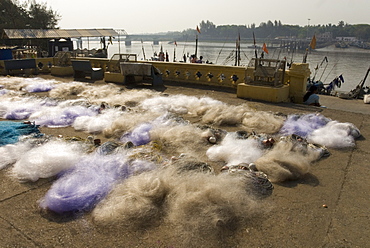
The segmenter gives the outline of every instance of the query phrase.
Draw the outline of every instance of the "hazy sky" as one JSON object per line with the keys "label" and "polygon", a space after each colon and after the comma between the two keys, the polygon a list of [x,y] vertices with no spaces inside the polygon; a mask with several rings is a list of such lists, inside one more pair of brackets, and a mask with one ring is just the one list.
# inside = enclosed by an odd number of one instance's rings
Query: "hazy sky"
{"label": "hazy sky", "polygon": [[[213,22],[216,26],[225,24],[248,25],[254,23],[258,26],[262,22],[279,20],[284,24],[301,25],[336,24],[340,21],[351,24],[370,24],[370,0],[260,0],[256,1],[248,0],[185,0],[181,1],[171,0],[104,0],[100,1],[94,0],[36,0],[36,2],[46,2],[48,6],[61,15],[59,27],[63,29],[84,28],[106,28],[123,29],[130,34],[163,32],[168,31],[182,31],[189,28],[194,28],[203,20]],[[23,3],[29,0],[18,0]]]}

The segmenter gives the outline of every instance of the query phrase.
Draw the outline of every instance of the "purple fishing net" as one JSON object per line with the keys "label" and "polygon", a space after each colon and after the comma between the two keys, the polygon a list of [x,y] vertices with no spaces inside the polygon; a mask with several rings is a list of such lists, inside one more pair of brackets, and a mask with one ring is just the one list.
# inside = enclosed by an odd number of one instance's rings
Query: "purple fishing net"
{"label": "purple fishing net", "polygon": [[37,83],[39,84],[34,84],[26,86],[26,88],[25,88],[27,92],[45,92],[49,91],[54,88],[54,85],[49,83],[45,84],[46,83]]}
{"label": "purple fishing net", "polygon": [[308,114],[304,115],[289,115],[283,126],[280,130],[279,133],[282,135],[288,135],[295,134],[305,138],[315,130],[324,126],[331,120],[322,115],[318,114]]}
{"label": "purple fishing net", "polygon": [[4,114],[3,118],[10,120],[22,120],[27,119],[34,113],[38,111],[43,107],[50,107],[55,106],[57,105],[57,101],[50,99],[36,100],[30,99],[26,101],[14,101],[8,102],[8,105],[5,113]]}
{"label": "purple fishing net", "polygon": [[158,117],[149,123],[143,123],[141,124],[132,131],[124,134],[120,137],[120,142],[125,143],[130,141],[131,142],[136,146],[144,145],[149,143],[151,141],[150,132],[152,129],[157,128],[165,126],[170,126],[176,124],[183,124],[187,123],[183,120],[172,115],[168,113],[167,113],[163,115]]}
{"label": "purple fishing net", "polygon": [[153,127],[153,125],[148,123],[144,123],[135,128],[133,131],[126,133],[125,134],[121,136],[120,141],[123,143],[130,141],[136,146],[144,145],[149,143],[150,141],[150,131]]}
{"label": "purple fishing net", "polygon": [[35,110],[30,108],[24,107],[26,108],[19,108],[12,110],[8,112],[4,115],[4,118],[10,120],[23,120],[28,118]]}
{"label": "purple fishing net", "polygon": [[74,121],[77,117],[84,116],[94,116],[98,114],[98,112],[96,109],[83,107],[84,106],[71,106],[58,110],[60,111],[54,111],[50,114],[46,114],[37,118],[32,120],[37,124],[37,125],[51,127],[63,127],[72,125]]}
{"label": "purple fishing net", "polygon": [[137,172],[153,169],[154,165],[148,162],[137,163],[133,167],[122,155],[118,154],[106,155],[106,156],[95,153],[82,159],[75,167],[63,173],[60,177],[52,186],[40,203],[41,207],[60,214],[70,212],[88,211],[93,209],[95,205],[107,195],[117,180],[126,178]]}
{"label": "purple fishing net", "polygon": [[9,91],[6,89],[1,89],[1,85],[0,87],[0,95],[4,95],[8,93]]}

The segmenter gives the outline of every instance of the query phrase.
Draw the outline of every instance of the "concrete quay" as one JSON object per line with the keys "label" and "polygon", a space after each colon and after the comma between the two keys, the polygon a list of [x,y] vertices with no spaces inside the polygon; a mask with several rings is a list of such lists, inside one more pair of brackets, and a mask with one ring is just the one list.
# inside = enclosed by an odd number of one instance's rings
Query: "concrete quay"
{"label": "concrete quay", "polygon": [[[362,100],[346,100],[329,96],[321,96],[320,102],[328,108],[314,107],[291,103],[270,103],[237,98],[235,92],[206,87],[186,87],[166,84],[162,91],[169,94],[181,94],[211,97],[233,105],[247,103],[257,110],[279,112],[286,114],[318,112],[329,118],[343,122],[350,122],[360,129],[362,137],[357,140],[355,148],[338,150],[330,148],[331,156],[315,163],[308,174],[302,179],[274,185],[274,192],[268,199],[268,204],[271,209],[263,218],[252,219],[250,225],[226,233],[220,233],[220,239],[215,243],[204,237],[195,247],[323,247],[327,248],[342,247],[370,247],[370,218],[369,214],[370,198],[370,180],[366,177],[370,176],[370,105],[364,104]],[[78,218],[72,218],[46,215],[39,210],[37,201],[43,197],[53,183],[53,179],[40,180],[34,183],[20,183],[8,176],[9,167],[0,171],[1,190],[0,195],[0,247],[144,247],[187,247],[182,243],[183,238],[166,224],[143,230],[130,230],[106,227],[103,231],[92,223],[88,213]],[[42,129],[42,131],[58,133],[74,133],[70,128],[54,130]]]}

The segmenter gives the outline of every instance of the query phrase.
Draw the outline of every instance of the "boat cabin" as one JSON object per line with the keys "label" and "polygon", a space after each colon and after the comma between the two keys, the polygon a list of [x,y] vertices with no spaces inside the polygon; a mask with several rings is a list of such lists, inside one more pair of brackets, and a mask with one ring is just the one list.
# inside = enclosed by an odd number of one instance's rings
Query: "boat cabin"
{"label": "boat cabin", "polygon": [[253,78],[246,83],[251,84],[269,86],[278,87],[284,85],[284,77],[286,66],[286,61],[284,60],[267,59],[257,58],[253,58],[250,63],[250,67],[254,67]]}

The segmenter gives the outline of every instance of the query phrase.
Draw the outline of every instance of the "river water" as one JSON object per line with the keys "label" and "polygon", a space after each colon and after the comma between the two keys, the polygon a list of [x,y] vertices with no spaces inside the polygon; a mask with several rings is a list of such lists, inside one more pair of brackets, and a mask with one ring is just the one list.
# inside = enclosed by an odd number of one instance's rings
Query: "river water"
{"label": "river water", "polygon": [[[370,50],[359,49],[355,48],[338,48],[332,46],[324,48],[317,49],[309,53],[307,57],[307,61],[310,65],[311,77],[316,73],[315,79],[320,80],[326,84],[330,83],[335,78],[342,74],[345,81],[339,90],[342,91],[349,91],[355,88],[364,78],[367,71],[370,66]],[[162,47],[164,52],[168,51],[170,63],[175,59],[177,61],[183,61],[183,54],[190,55],[195,53],[195,42],[177,42],[177,46],[173,43],[163,41],[154,46],[152,41],[132,41],[131,46],[125,46],[124,42],[113,41],[113,44],[108,46],[108,58],[117,53],[132,53],[137,54],[139,60],[149,59],[153,56],[154,52],[158,53]],[[220,42],[205,42],[199,41],[197,55],[203,57],[203,61],[207,60],[215,64],[224,65],[235,65],[235,43],[232,41],[222,43]],[[303,62],[304,51],[289,52],[285,50],[268,48],[270,54],[265,54],[265,58],[276,59],[281,59],[286,57],[289,62],[291,61],[299,63]],[[241,65],[247,65],[254,56],[255,52],[252,44],[241,44]],[[100,48],[100,42],[90,42],[89,48]],[[370,86],[370,75],[365,84],[365,86]],[[322,62],[326,56],[329,62]],[[258,49],[259,56],[262,49]],[[318,65],[320,69],[314,71]]]}

